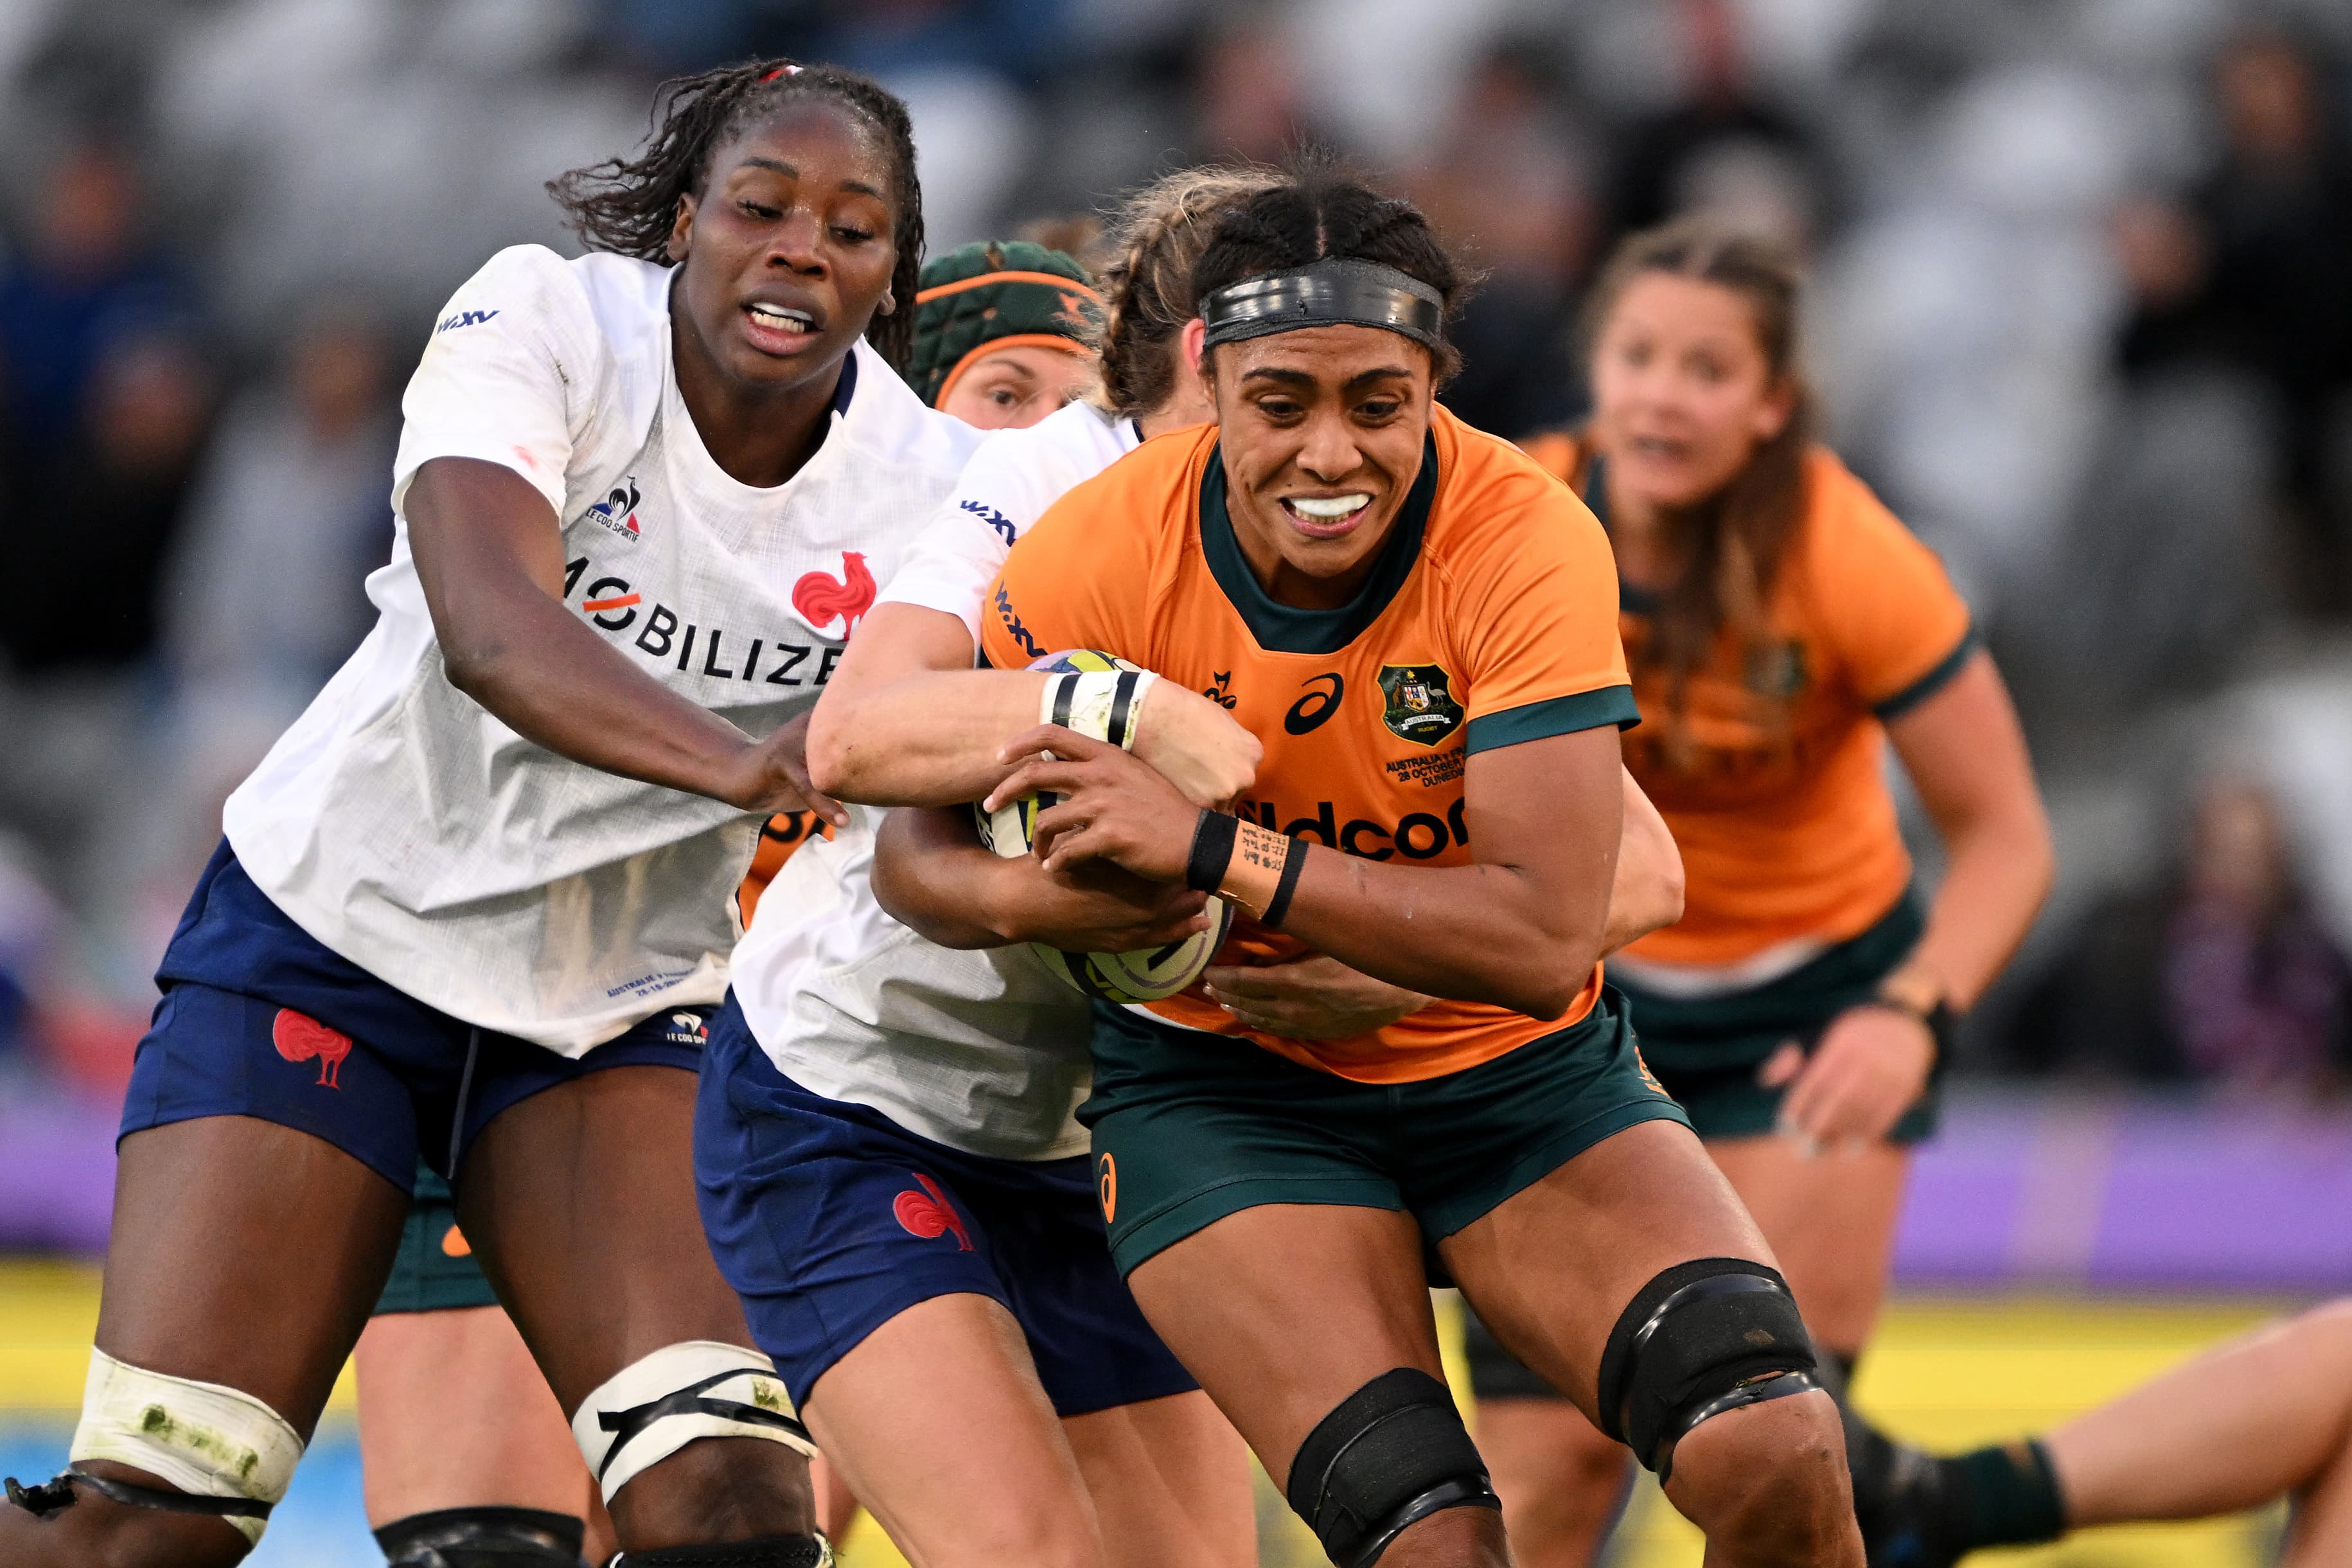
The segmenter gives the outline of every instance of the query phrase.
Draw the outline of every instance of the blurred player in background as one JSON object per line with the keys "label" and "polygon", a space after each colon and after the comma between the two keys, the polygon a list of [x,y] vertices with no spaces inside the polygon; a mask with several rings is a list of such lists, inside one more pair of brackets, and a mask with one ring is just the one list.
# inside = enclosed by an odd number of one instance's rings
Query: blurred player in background
{"label": "blurred player in background", "polygon": [[1190,287],[1219,428],[1165,437],[1067,495],[1011,552],[982,627],[988,663],[1009,668],[1053,648],[1100,647],[1230,699],[1267,754],[1235,817],[1208,810],[1121,747],[1033,721],[1042,696],[1034,675],[977,675],[943,721],[978,763],[1028,756],[987,802],[1050,790],[1036,849],[1047,873],[1100,874],[1106,861],[1147,882],[1215,890],[1243,905],[1242,948],[1286,955],[1310,946],[1391,985],[1444,998],[1383,1029],[1319,1044],[1252,1030],[1204,998],[1094,1010],[1091,1128],[1113,1255],[1154,1322],[1244,1434],[1339,1564],[1507,1559],[1486,1474],[1442,1383],[1424,1283],[1427,1249],[1535,1355],[1615,1414],[1727,1563],[1859,1563],[1833,1406],[1816,1390],[1803,1326],[1738,1204],[1643,1067],[1594,961],[1612,941],[1622,794],[1615,731],[1632,719],[1606,540],[1586,512],[1515,449],[1458,425],[1432,399],[1452,360],[1442,329],[1461,283],[1419,213],[1319,168],[1244,202],[1220,219]]}
{"label": "blurred player in background", "polygon": [[[908,371],[910,385],[925,402],[983,430],[1027,428],[1060,410],[1096,383],[1095,317],[1101,307],[1091,280],[1073,257],[1038,244],[980,241],[926,261],[921,272],[914,336]],[[833,836],[833,825],[814,810],[778,813],[763,825],[751,867],[737,894],[742,927],[751,927],[761,896],[785,862],[813,838]],[[835,1469],[820,1457],[812,1469],[827,1535],[838,1542],[854,1521],[857,1501]]]}
{"label": "blurred player in background", "polygon": [[2338,1301],[2233,1339],[2036,1440],[2022,1440],[1940,1458],[1867,1435],[1854,1460],[1856,1497],[1872,1568],[1948,1568],[1977,1549],[2056,1540],[2069,1531],[2104,1524],[2210,1517],[2262,1506],[2285,1495],[2294,1508],[2281,1568],[2328,1568],[2352,1561],[2352,1301]]}
{"label": "blurred player in background", "polygon": [[861,76],[770,60],[673,82],[645,154],[569,175],[555,187],[596,253],[573,263],[528,246],[501,253],[455,296],[409,388],[394,494],[403,524],[391,566],[372,579],[377,629],[228,804],[226,835],[163,962],[156,1024],[139,1051],[125,1111],[116,1219],[86,1405],[67,1474],[0,1509],[0,1558],[14,1564],[231,1564],[257,1539],[387,1273],[419,1156],[449,1177],[473,1244],[572,1425],[634,1568],[709,1563],[814,1568],[830,1556],[813,1518],[803,1429],[702,1241],[692,1211],[689,1096],[734,933],[726,903],[751,856],[753,817],[793,806],[839,814],[805,789],[800,719],[869,598],[851,542],[877,526],[866,475],[888,467],[896,503],[940,500],[976,436],[920,405],[892,371],[906,358],[921,244],[921,198],[905,106]]}
{"label": "blurred player in background", "polygon": [[[1594,415],[1585,432],[1530,443],[1539,460],[1580,492],[1609,530],[1621,574],[1625,643],[1645,724],[1628,737],[1629,766],[1664,814],[1685,857],[1684,916],[1612,960],[1644,1053],[1764,1230],[1821,1349],[1848,1376],[1878,1316],[1912,1145],[1933,1131],[1937,1072],[1953,1018],[1982,994],[2024,936],[2049,885],[2053,851],[2021,737],[2005,687],[1937,561],[1829,452],[1812,443],[1796,319],[1798,277],[1777,248],[1702,218],[1629,238],[1599,284],[1590,308]],[[1622,1452],[1473,1322],[1468,1338],[1481,1431],[1523,1560],[1534,1568],[1590,1563],[1628,1476]],[[1881,761],[1889,738],[1944,841],[1948,867],[1931,905],[1921,910]]]}
{"label": "blurred player in background", "polygon": [[[698,1149],[712,1243],[837,1472],[917,1563],[1226,1565],[1255,1555],[1247,1459],[1238,1438],[1148,1328],[1110,1266],[1075,1105],[1087,1087],[1086,1003],[1023,947],[972,954],[935,946],[885,915],[868,882],[876,813],[859,810],[851,826],[784,863],[737,954],[734,1005],[715,1023]],[[1173,334],[1136,296],[1190,268],[1198,214],[1266,182],[1258,175],[1196,172],[1153,187],[1128,205],[1126,258],[1105,281],[1104,361],[1113,389],[1151,389],[1116,410],[1079,402],[986,442],[854,641],[829,689],[856,699],[883,670],[929,658],[969,672],[982,594],[1005,543],[1066,488],[1133,450],[1146,423],[1198,422],[1165,363]],[[1202,902],[1195,894],[1056,888],[1029,864],[988,859],[1003,874],[960,907],[1023,921],[1006,937],[1126,947],[1190,929]],[[988,324],[1032,328],[1092,314],[1050,253],[997,247],[1030,265],[930,298],[955,336],[916,356],[917,384],[937,390],[985,371]],[[1173,687],[1147,698],[1142,717],[1172,765],[1255,751],[1217,705]],[[833,727],[872,738],[855,704]],[[1014,413],[1046,412],[1047,398],[1029,396]]]}

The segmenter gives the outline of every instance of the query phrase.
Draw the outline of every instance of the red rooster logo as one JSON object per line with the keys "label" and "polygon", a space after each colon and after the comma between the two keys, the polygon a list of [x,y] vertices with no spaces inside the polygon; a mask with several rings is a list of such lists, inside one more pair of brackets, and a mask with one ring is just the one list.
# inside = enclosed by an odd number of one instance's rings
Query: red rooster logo
{"label": "red rooster logo", "polygon": [[793,606],[811,626],[822,632],[838,616],[844,620],[845,637],[874,603],[878,586],[866,566],[863,553],[844,551],[844,576],[838,580],[818,570],[800,577],[792,594]]}
{"label": "red rooster logo", "polygon": [[273,1023],[273,1044],[282,1059],[297,1064],[316,1058],[320,1063],[319,1085],[339,1090],[339,1066],[349,1054],[354,1042],[348,1036],[289,1009],[280,1009]]}
{"label": "red rooster logo", "polygon": [[960,1250],[972,1250],[971,1243],[964,1224],[940,1186],[928,1175],[913,1173],[922,1191],[903,1191],[894,1200],[893,1212],[901,1227],[918,1238],[929,1239],[951,1232],[957,1239]]}

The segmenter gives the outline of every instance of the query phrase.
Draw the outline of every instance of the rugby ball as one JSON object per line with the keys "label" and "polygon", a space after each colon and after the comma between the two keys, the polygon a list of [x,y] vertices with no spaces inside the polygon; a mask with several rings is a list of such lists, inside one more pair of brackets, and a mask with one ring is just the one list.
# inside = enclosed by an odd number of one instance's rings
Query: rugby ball
{"label": "rugby ball", "polygon": [[[1224,939],[1232,920],[1231,905],[1213,894],[1207,901],[1210,926],[1188,938],[1159,947],[1116,953],[1065,951],[1042,943],[1030,944],[1047,968],[1084,995],[1122,1004],[1160,1000],[1182,991],[1198,979]],[[981,802],[973,805],[981,840],[1001,857],[1014,858],[1032,852],[1036,816],[1055,803],[1054,795],[1032,793],[1012,801],[992,813]],[[1045,655],[1027,667],[1051,673],[1101,673],[1141,670],[1139,666],[1099,651],[1079,650]],[[1080,733],[1092,733],[1097,727],[1080,726]]]}

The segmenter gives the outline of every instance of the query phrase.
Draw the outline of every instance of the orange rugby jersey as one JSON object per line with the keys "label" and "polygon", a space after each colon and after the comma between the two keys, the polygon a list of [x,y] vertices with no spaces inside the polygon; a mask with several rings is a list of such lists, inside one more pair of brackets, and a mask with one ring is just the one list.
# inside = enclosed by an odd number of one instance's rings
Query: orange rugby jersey
{"label": "orange rugby jersey", "polygon": [[[1843,941],[1869,928],[1898,902],[1912,874],[1884,770],[1884,722],[1926,698],[1958,671],[1976,646],[1969,612],[1937,559],[1831,452],[1817,446],[1805,460],[1803,511],[1769,595],[1768,651],[1751,659],[1727,629],[1706,665],[1690,675],[1679,716],[1670,713],[1664,674],[1643,671],[1635,687],[1649,725],[1628,737],[1626,764],[1667,821],[1683,856],[1686,884],[1683,919],[1626,948],[1629,957],[1706,967],[1733,964],[1794,939]],[[1606,515],[1597,461],[1575,438],[1555,435],[1531,440],[1529,452]],[[1628,586],[1622,631],[1636,666],[1649,631],[1648,596]]]}
{"label": "orange rugby jersey", "polygon": [[742,929],[749,929],[762,894],[784,864],[813,839],[834,837],[832,826],[811,810],[777,812],[761,825],[751,867],[737,892],[737,907]]}
{"label": "orange rugby jersey", "polygon": [[[1468,753],[1606,725],[1629,725],[1636,717],[1616,623],[1617,585],[1607,539],[1587,509],[1517,448],[1464,425],[1439,408],[1419,475],[1356,601],[1333,612],[1301,611],[1271,601],[1252,575],[1232,531],[1214,426],[1162,435],[1061,499],[1013,549],[983,619],[983,654],[995,667],[1018,668],[1049,652],[1091,647],[1120,655],[1223,703],[1265,747],[1255,789],[1237,809],[1261,823],[1366,858],[1450,866],[1469,864],[1462,781]],[[1598,965],[1567,1017],[1548,1023],[1491,1005],[1443,1000],[1379,1032],[1315,1043],[1246,1031],[1220,1008],[1191,994],[1151,1008],[1174,1024],[1247,1037],[1288,1059],[1363,1082],[1408,1082],[1463,1071],[1584,1018],[1600,991]],[[1243,920],[1223,956],[1228,963],[1300,953],[1299,942]]]}

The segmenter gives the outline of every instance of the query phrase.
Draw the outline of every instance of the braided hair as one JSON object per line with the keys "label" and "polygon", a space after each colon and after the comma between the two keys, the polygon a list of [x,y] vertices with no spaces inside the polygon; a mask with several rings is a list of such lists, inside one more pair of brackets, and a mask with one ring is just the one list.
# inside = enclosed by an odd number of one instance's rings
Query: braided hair
{"label": "braided hair", "polygon": [[1171,396],[1175,369],[1167,347],[1198,312],[1191,277],[1217,219],[1237,204],[1280,185],[1283,176],[1274,171],[1242,164],[1188,169],[1164,177],[1131,194],[1111,219],[1101,246],[1109,259],[1100,269],[1103,314],[1096,345],[1100,358],[1103,393],[1114,413],[1130,416],[1149,413]]}
{"label": "braided hair", "polygon": [[924,238],[922,202],[909,115],[902,101],[870,78],[837,67],[771,58],[719,68],[666,82],[656,95],[653,127],[642,153],[570,171],[546,185],[589,247],[669,266],[668,245],[683,199],[701,196],[713,151],[740,127],[793,99],[819,95],[838,103],[878,132],[891,152],[896,257],[889,292],[898,305],[893,315],[875,314],[864,336],[893,368],[903,372],[911,354]]}
{"label": "braided hair", "polygon": [[[1382,196],[1341,165],[1320,160],[1304,163],[1276,184],[1234,205],[1219,221],[1190,277],[1190,298],[1196,302],[1214,291],[1243,280],[1334,256],[1383,264],[1432,287],[1443,297],[1444,321],[1452,321],[1475,279],[1454,264],[1421,211],[1408,201]],[[1433,351],[1436,383],[1442,385],[1460,369],[1459,351],[1446,342]]]}

